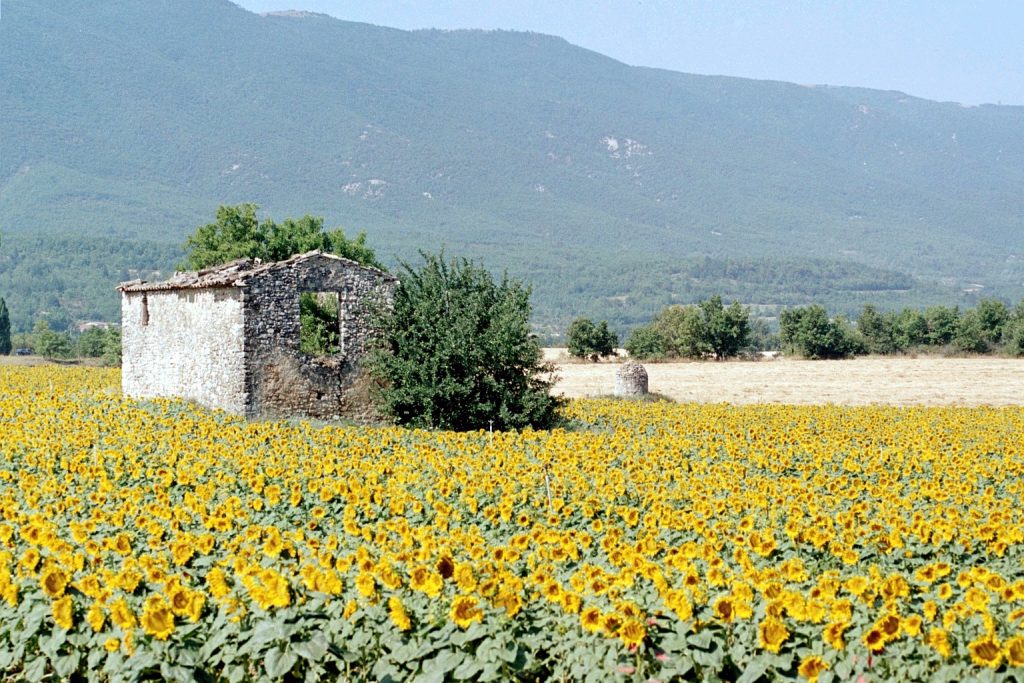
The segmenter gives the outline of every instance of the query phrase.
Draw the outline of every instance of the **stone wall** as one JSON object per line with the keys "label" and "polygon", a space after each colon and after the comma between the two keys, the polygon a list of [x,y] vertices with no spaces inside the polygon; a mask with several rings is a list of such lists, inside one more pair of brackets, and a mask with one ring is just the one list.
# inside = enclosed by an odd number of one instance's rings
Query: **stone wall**
{"label": "stone wall", "polygon": [[246,401],[242,290],[226,287],[220,288],[126,292],[122,293],[122,388],[125,395],[136,398],[179,396],[212,407],[239,413],[245,412]]}
{"label": "stone wall", "polygon": [[[375,417],[365,395],[365,379],[359,369],[359,361],[371,333],[369,309],[376,301],[385,306],[390,299],[395,280],[386,274],[342,260],[324,257],[306,260],[248,278],[244,286],[245,326],[246,414],[252,416],[285,416],[300,415],[325,419],[348,418],[362,421]],[[340,353],[329,357],[310,356],[299,352],[299,297],[302,292],[337,292],[339,301]]]}

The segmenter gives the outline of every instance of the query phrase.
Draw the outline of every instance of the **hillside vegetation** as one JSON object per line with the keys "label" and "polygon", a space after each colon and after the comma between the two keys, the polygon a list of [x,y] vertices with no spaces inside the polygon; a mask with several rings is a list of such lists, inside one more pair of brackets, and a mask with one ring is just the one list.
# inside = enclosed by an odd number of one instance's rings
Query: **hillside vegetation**
{"label": "hillside vegetation", "polygon": [[[534,282],[538,325],[559,328],[580,313],[608,319],[620,328],[648,318],[665,303],[696,300],[712,291],[750,303],[803,302],[801,290],[811,289],[825,305],[961,303],[964,288],[1019,299],[1024,284],[1024,107],[937,104],[898,93],[690,75],[626,65],[546,35],[498,31],[399,31],[306,14],[256,16],[224,0],[182,0],[172,3],[69,3],[57,9],[42,0],[5,1],[0,33],[0,98],[4,114],[0,178],[0,217],[5,253],[19,244],[42,264],[101,238],[127,240],[116,256],[142,269],[170,269],[183,239],[221,204],[253,201],[273,216],[323,215],[327,225],[368,232],[372,244],[389,263],[440,244]],[[5,259],[0,276],[16,325],[38,316],[40,297],[27,298]],[[87,290],[112,284],[98,262],[72,276]],[[67,306],[109,317],[117,311],[113,290],[99,299]]]}

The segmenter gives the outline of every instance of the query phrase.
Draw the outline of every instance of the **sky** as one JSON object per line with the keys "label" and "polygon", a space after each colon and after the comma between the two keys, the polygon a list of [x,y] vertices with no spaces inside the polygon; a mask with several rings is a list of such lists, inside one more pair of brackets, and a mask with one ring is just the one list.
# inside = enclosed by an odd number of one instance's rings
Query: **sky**
{"label": "sky", "polygon": [[439,28],[513,29],[551,34],[626,63],[692,73],[893,90],[928,99],[975,105],[984,103],[1024,105],[1024,0],[408,0],[233,0],[253,12],[294,9],[321,12],[342,19],[404,29]]}

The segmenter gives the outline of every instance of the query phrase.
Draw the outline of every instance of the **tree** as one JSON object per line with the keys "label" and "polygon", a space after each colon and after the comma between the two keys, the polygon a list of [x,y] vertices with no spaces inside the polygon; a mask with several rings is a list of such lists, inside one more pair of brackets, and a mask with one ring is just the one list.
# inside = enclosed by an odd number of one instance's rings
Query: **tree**
{"label": "tree", "polygon": [[987,353],[990,349],[987,330],[977,309],[969,309],[960,316],[953,342],[958,350],[973,353]]}
{"label": "tree", "polygon": [[681,357],[700,359],[710,356],[720,360],[737,355],[750,344],[750,328],[749,310],[734,301],[728,308],[724,306],[720,296],[715,295],[697,305],[683,306],[675,305],[664,308],[646,328],[637,328],[636,338],[626,346],[631,355],[638,358]]}
{"label": "tree", "polygon": [[298,219],[287,218],[279,224],[268,218],[260,222],[257,217],[257,204],[246,203],[233,206],[221,206],[216,210],[215,222],[199,227],[185,242],[187,268],[197,270],[226,263],[239,258],[259,258],[266,261],[279,261],[301,253],[318,249],[353,260],[365,265],[383,269],[373,250],[367,246],[365,233],[360,233],[353,239],[346,238],[343,230],[337,229],[325,232],[322,218],[308,215]]}
{"label": "tree", "polygon": [[698,305],[703,315],[704,337],[705,345],[716,360],[720,360],[737,355],[749,344],[750,333],[749,310],[741,306],[735,300],[728,308],[724,307],[720,296],[715,295]]}
{"label": "tree", "polygon": [[826,311],[820,304],[784,310],[780,317],[780,342],[785,350],[796,353],[810,359],[834,359],[850,357],[863,349],[859,346],[848,323],[842,318],[829,319]]}
{"label": "tree", "polygon": [[33,333],[35,337],[35,351],[47,359],[61,359],[70,357],[72,353],[72,345],[68,333],[53,331],[45,320],[39,320],[33,328]]}
{"label": "tree", "polygon": [[894,320],[892,316],[879,313],[873,305],[867,303],[863,308],[856,322],[857,329],[862,336],[864,345],[869,353],[890,354],[896,350]]}
{"label": "tree", "polygon": [[120,367],[122,363],[122,336],[120,328],[110,328],[104,344],[102,359],[104,365],[114,367]]}
{"label": "tree", "polygon": [[952,343],[956,335],[959,323],[960,313],[958,307],[933,306],[927,309],[924,314],[927,326],[926,340],[929,345],[936,346],[944,346]]}
{"label": "tree", "polygon": [[914,309],[906,308],[895,318],[894,333],[894,340],[897,350],[903,350],[923,346],[928,343],[928,322],[923,312]]}
{"label": "tree", "polygon": [[505,276],[497,284],[489,272],[464,258],[446,261],[443,252],[438,255],[421,254],[424,262],[418,269],[404,262],[392,307],[381,307],[374,316],[379,333],[365,363],[377,383],[375,401],[381,410],[401,424],[424,428],[468,430],[492,427],[499,430],[552,426],[560,401],[550,395],[553,367],[542,362],[540,346],[529,331],[530,289]]}
{"label": "tree", "polygon": [[7,355],[11,353],[12,349],[11,329],[9,313],[5,300],[0,296],[0,355]]}
{"label": "tree", "polygon": [[1002,342],[1004,328],[1010,318],[1010,312],[1001,300],[986,298],[978,301],[975,309],[981,329],[986,341],[993,345]]}
{"label": "tree", "polygon": [[76,352],[77,356],[85,358],[97,358],[103,355],[108,333],[106,329],[95,327],[84,331],[79,336],[76,343]]}
{"label": "tree", "polygon": [[570,355],[580,358],[587,358],[596,363],[601,357],[607,357],[615,355],[615,348],[619,342],[616,334],[608,329],[607,320],[596,325],[590,318],[578,318],[571,323],[567,331],[568,351]]}
{"label": "tree", "polygon": [[668,347],[665,337],[651,325],[647,325],[634,328],[625,342],[624,347],[631,357],[643,360],[658,360],[664,358],[668,353]]}

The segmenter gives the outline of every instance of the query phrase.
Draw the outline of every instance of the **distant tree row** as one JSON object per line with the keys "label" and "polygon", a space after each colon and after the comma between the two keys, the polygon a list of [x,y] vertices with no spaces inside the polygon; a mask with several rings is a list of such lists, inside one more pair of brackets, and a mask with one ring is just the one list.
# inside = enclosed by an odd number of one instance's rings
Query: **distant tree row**
{"label": "distant tree row", "polygon": [[[46,320],[38,320],[30,333],[20,333],[9,336],[10,345],[5,353],[10,353],[14,350],[21,350],[53,360],[65,360],[75,358],[100,358],[105,365],[119,366],[121,362],[121,331],[118,327],[101,328],[103,327],[90,328],[74,336],[70,331],[60,331],[52,329]],[[2,324],[0,324],[0,352],[4,349],[3,343]]]}
{"label": "distant tree row", "polygon": [[[962,310],[958,307],[935,306],[921,310],[906,308],[900,311],[881,312],[872,304],[865,305],[855,321],[839,316],[830,316],[824,307],[815,304],[787,309],[780,314],[777,337],[770,333],[764,321],[751,319],[749,309],[735,302],[726,307],[717,295],[698,304],[685,306],[674,305],[664,308],[649,324],[634,328],[624,344],[631,357],[648,360],[680,358],[721,360],[752,351],[780,347],[786,353],[812,359],[835,359],[867,354],[890,354],[910,352],[981,353],[1003,353],[1013,356],[1024,356],[1024,299],[1013,309],[997,299],[981,299],[974,308]],[[571,355],[586,356],[592,354],[574,351],[572,326],[569,331]]]}
{"label": "distant tree row", "polygon": [[1002,353],[1013,356],[1024,356],[1024,300],[1011,310],[1000,300],[983,298],[974,308],[961,311],[958,307],[935,306],[923,310],[905,309],[898,312],[880,312],[872,305],[865,305],[855,322],[851,323],[839,316],[830,319],[822,306],[808,306],[785,311],[780,318],[780,341],[785,351],[811,358],[840,358],[866,354],[891,354],[912,351],[938,351],[960,353]]}

